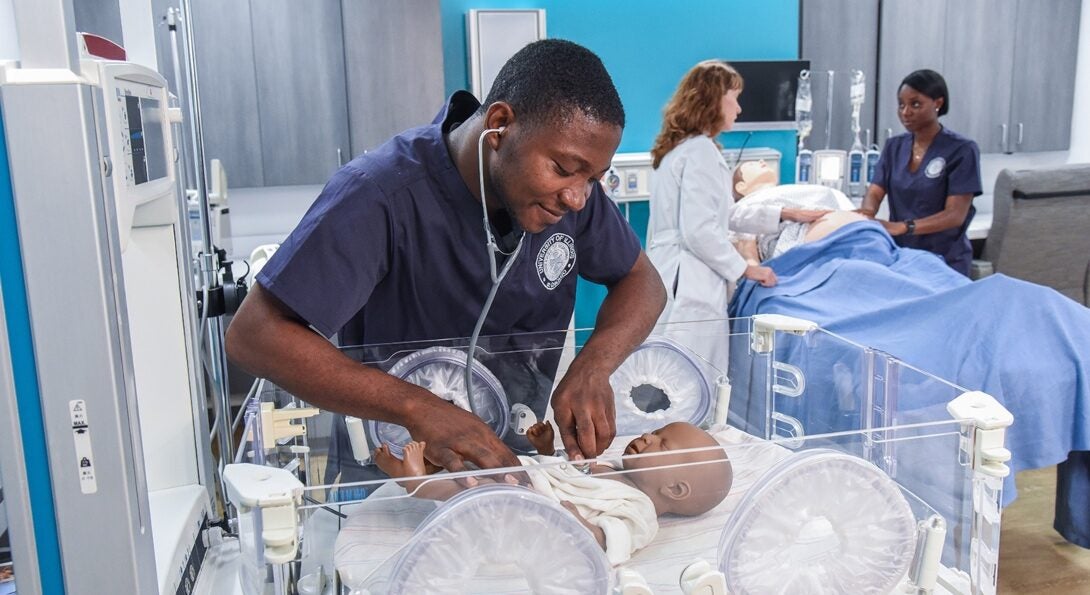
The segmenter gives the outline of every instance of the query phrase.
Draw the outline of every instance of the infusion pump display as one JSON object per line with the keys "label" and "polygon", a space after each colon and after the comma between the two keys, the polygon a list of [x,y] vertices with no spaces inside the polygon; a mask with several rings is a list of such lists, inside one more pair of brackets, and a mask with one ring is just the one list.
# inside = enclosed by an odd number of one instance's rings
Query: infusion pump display
{"label": "infusion pump display", "polygon": [[168,175],[167,154],[164,144],[163,129],[163,120],[167,115],[157,99],[123,94],[119,88],[118,100],[122,102],[121,121],[126,130],[124,145],[128,171],[125,172],[135,186],[163,178]]}

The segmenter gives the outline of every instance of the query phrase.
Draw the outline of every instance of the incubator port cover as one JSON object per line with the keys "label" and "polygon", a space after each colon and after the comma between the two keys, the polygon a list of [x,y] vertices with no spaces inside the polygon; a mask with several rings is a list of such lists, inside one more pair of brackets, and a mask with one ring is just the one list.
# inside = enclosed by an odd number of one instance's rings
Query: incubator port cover
{"label": "incubator port cover", "polygon": [[[508,399],[500,381],[477,359],[473,360],[472,375],[474,407],[470,407],[465,386],[466,353],[449,347],[438,346],[417,351],[399,360],[387,373],[422,387],[468,411],[473,411],[502,438],[508,430]],[[369,432],[375,445],[386,443],[394,455],[400,458],[402,454],[402,447],[411,440],[409,433],[404,427],[392,423],[368,421]]]}
{"label": "incubator port cover", "polygon": [[915,551],[916,519],[900,488],[885,473],[866,460],[831,450],[819,449],[792,455],[769,469],[746,495],[722,535],[719,548],[720,570],[726,574],[730,594],[784,593],[812,594],[821,593],[890,594],[908,571]]}
{"label": "incubator port cover", "polygon": [[705,420],[711,407],[712,395],[703,370],[690,351],[671,340],[661,337],[652,337],[639,346],[609,378],[615,395],[617,435],[638,435],[650,428],[655,428],[676,421],[685,421],[699,426]]}
{"label": "incubator port cover", "polygon": [[557,503],[526,488],[504,485],[489,485],[460,493],[438,508],[422,522],[400,555],[389,578],[387,590],[391,593],[415,593],[458,594],[499,588],[504,592],[524,592],[578,595],[608,594],[610,588],[611,570],[606,555],[593,537],[572,514]]}

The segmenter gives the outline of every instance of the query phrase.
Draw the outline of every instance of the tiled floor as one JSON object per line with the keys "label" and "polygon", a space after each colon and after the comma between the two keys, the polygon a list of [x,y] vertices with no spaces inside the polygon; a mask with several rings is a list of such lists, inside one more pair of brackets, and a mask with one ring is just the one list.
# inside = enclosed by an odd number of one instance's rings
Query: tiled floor
{"label": "tiled floor", "polygon": [[1090,551],[1066,542],[1052,527],[1054,512],[1056,473],[1055,466],[1037,470],[1023,472],[1018,476],[1019,498],[1003,512],[998,588],[1000,594],[1013,594],[1090,595]]}

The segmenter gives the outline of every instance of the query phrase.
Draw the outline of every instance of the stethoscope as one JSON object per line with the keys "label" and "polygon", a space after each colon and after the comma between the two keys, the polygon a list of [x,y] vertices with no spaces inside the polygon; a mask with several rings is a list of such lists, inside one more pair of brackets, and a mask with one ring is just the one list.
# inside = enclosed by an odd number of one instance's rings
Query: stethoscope
{"label": "stethoscope", "polygon": [[[518,258],[527,233],[522,231],[516,246],[512,252],[508,253],[500,250],[490,224],[485,192],[483,149],[485,137],[491,133],[503,134],[505,127],[485,129],[480,135],[478,141],[478,163],[481,204],[492,286],[472,333],[467,353],[465,373],[465,389],[470,411],[479,416],[474,403],[472,384],[472,371],[473,357],[482,328],[500,285]],[[501,269],[497,272],[496,253],[508,256]]]}

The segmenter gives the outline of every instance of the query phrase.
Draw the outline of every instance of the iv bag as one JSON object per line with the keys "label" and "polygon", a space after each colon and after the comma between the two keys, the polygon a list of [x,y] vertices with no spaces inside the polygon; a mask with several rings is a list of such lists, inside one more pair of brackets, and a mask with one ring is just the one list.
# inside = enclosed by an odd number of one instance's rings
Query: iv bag
{"label": "iv bag", "polygon": [[810,71],[804,69],[799,74],[795,105],[795,115],[800,143],[810,134],[813,125],[812,120],[812,99],[810,83]]}

